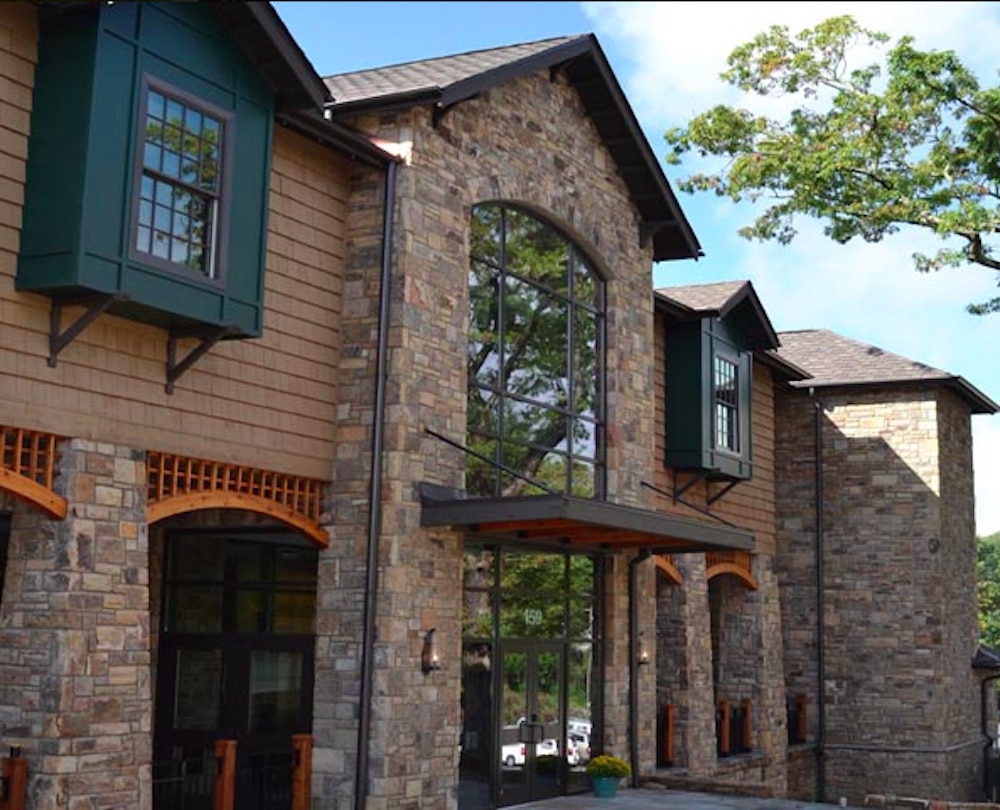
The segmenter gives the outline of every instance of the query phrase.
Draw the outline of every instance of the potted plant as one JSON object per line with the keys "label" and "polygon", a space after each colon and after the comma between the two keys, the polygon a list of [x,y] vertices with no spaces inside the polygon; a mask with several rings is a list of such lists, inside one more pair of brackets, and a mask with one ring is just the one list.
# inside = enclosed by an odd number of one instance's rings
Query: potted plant
{"label": "potted plant", "polygon": [[627,777],[631,774],[631,766],[625,761],[612,755],[602,754],[591,759],[586,766],[586,772],[593,785],[595,796],[605,798],[613,798],[616,794],[617,788],[621,779]]}

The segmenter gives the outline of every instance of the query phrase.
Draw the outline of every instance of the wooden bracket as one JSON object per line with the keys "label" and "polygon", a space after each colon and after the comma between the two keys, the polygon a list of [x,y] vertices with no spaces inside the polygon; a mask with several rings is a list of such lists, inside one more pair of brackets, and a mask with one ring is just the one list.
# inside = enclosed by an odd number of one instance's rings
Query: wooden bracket
{"label": "wooden bracket", "polygon": [[663,228],[675,223],[675,220],[644,220],[640,225],[640,246],[645,247],[649,245],[653,237]]}
{"label": "wooden bracket", "polygon": [[[51,367],[55,367],[59,353],[81,333],[84,329],[116,303],[129,297],[123,293],[116,293],[104,296],[91,296],[56,298],[52,299],[50,314],[49,356],[47,364]],[[83,306],[88,309],[72,324],[61,332],[62,309],[68,306]]]}
{"label": "wooden bracket", "polygon": [[741,483],[740,479],[732,479],[719,490],[708,495],[707,502],[710,505],[724,496],[733,488],[738,484]]}
{"label": "wooden bracket", "polygon": [[[231,325],[208,331],[202,329],[193,331],[187,330],[169,330],[168,344],[165,389],[167,394],[172,394],[177,380],[221,339],[235,335],[241,331],[238,327]],[[177,343],[180,339],[194,337],[201,341],[181,360],[177,361]]]}

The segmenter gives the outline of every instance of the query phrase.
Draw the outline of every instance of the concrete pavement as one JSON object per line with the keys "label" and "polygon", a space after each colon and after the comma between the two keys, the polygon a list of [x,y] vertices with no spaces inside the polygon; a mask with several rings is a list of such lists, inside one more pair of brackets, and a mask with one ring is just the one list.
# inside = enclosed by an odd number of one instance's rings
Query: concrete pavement
{"label": "concrete pavement", "polygon": [[[638,789],[626,789],[620,788],[615,798],[598,798],[591,794],[581,794],[555,798],[523,805],[528,810],[842,810],[840,805],[809,802],[785,799],[757,798],[692,792],[669,789],[644,788]],[[849,807],[846,810],[863,810]]]}

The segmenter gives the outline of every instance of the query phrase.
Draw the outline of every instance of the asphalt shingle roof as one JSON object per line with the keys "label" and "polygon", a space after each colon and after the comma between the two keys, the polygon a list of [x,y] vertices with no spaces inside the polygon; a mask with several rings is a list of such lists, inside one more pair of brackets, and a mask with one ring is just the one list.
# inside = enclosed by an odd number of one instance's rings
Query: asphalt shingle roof
{"label": "asphalt shingle roof", "polygon": [[323,78],[333,96],[336,104],[341,104],[390,96],[438,90],[551,49],[585,37],[581,36],[563,36],[503,47],[473,51],[460,54],[417,61],[335,75]]}
{"label": "asphalt shingle roof", "polygon": [[954,389],[973,406],[973,412],[994,413],[998,406],[962,378],[926,364],[906,358],[878,347],[848,338],[825,329],[778,332],[780,346],[775,352],[782,358],[809,373],[811,379],[792,383],[797,387],[814,387],[856,385],[882,385],[912,382],[932,382],[944,384]]}
{"label": "asphalt shingle roof", "polygon": [[952,379],[953,375],[931,366],[911,360],[878,347],[854,340],[825,329],[779,332],[780,347],[777,351],[780,355],[809,372],[813,378],[809,384],[820,385],[874,383],[908,381],[936,381]]}
{"label": "asphalt shingle roof", "polygon": [[717,312],[723,310],[733,297],[739,293],[748,285],[748,281],[730,281],[722,282],[680,286],[657,289],[658,293],[686,307],[701,312]]}
{"label": "asphalt shingle roof", "polygon": [[640,213],[640,240],[643,245],[652,242],[654,261],[697,258],[704,253],[597,40],[593,33],[540,40],[330,76],[323,79],[335,101],[325,108],[330,120],[348,123],[359,114],[424,105],[432,106],[435,125],[452,106],[477,98],[495,86],[542,71],[559,72],[577,92],[587,114],[618,167]]}
{"label": "asphalt shingle roof", "polygon": [[701,317],[716,316],[720,318],[734,317],[734,321],[749,339],[756,351],[777,348],[778,338],[750,282],[746,280],[731,281],[660,288],[654,291],[660,300],[669,302],[683,309],[697,314]]}

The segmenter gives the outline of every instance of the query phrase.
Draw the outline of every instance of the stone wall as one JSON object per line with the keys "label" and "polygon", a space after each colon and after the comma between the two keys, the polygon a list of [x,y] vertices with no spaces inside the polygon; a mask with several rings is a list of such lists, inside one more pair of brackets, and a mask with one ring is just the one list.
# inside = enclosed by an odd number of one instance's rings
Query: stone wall
{"label": "stone wall", "polygon": [[[975,644],[975,586],[974,541],[968,530],[969,497],[950,494],[941,482],[946,474],[957,475],[956,490],[971,489],[971,477],[958,471],[968,460],[968,407],[940,388],[916,385],[865,392],[823,390],[821,396],[825,628],[826,794],[859,803],[867,793],[911,793],[962,800],[981,790],[978,688],[970,666]],[[797,441],[778,445],[779,571],[783,587],[787,679],[790,693],[805,691],[815,700],[815,532],[810,505],[814,500],[814,454],[809,427],[815,413],[814,404],[800,392],[782,395],[777,413],[783,424],[796,426]],[[951,521],[949,512],[966,517]]]}
{"label": "stone wall", "polygon": [[[523,205],[554,223],[585,249],[596,267],[608,278],[608,492],[611,500],[645,506],[643,481],[652,467],[653,429],[651,347],[652,333],[651,254],[639,245],[639,221],[624,182],[576,94],[564,80],[543,72],[496,87],[449,110],[434,127],[430,109],[414,109],[356,120],[353,124],[386,140],[413,145],[407,165],[400,167],[395,201],[393,286],[386,416],[384,518],[379,541],[377,632],[368,806],[372,809],[456,806],[460,672],[461,538],[447,533],[420,530],[417,485],[420,481],[462,487],[465,455],[425,432],[427,427],[461,443],[465,438],[469,226],[472,205],[500,200]],[[627,690],[627,610],[620,610],[627,585],[627,562],[616,559],[608,579],[609,620],[615,627],[607,653],[608,681],[619,686],[605,695],[610,747],[618,754],[627,754]],[[341,412],[348,416],[338,436],[338,458],[356,460],[370,445],[370,392],[348,385],[341,389]],[[419,670],[420,641],[428,628],[434,627],[447,667],[426,677]],[[337,532],[351,539],[360,536],[366,512],[355,504],[339,516]],[[345,347],[344,363],[372,380],[375,358],[369,349],[353,353]],[[377,266],[368,266],[346,286],[374,294]],[[371,305],[358,302],[357,320],[346,326],[371,336]],[[350,490],[359,479],[354,461],[343,463],[335,479]],[[353,317],[350,294],[345,309]]]}
{"label": "stone wall", "polygon": [[73,506],[64,521],[54,521],[21,506],[14,510],[0,627],[0,718],[5,744],[20,745],[28,759],[30,806],[35,810],[90,806],[126,810],[150,807],[151,715],[148,541],[145,523],[145,455],[135,449],[74,439],[63,443],[56,484]]}

